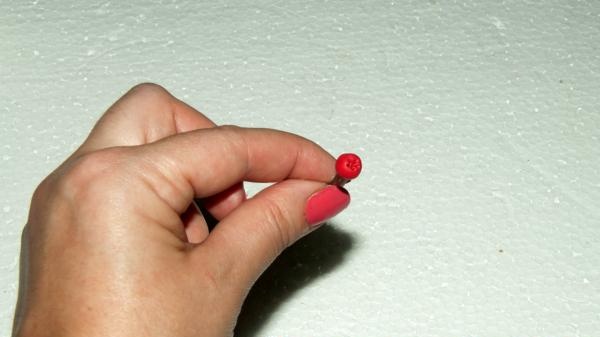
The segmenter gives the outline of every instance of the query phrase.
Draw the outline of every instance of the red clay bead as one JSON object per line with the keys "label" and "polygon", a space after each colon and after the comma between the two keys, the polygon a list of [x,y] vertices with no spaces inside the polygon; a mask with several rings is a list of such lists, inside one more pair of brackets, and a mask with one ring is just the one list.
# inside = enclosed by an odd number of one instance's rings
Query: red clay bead
{"label": "red clay bead", "polygon": [[333,185],[342,186],[349,182],[360,174],[362,167],[362,163],[360,158],[356,154],[350,153],[346,153],[341,155],[340,155],[336,161],[336,175],[334,179],[329,183]]}

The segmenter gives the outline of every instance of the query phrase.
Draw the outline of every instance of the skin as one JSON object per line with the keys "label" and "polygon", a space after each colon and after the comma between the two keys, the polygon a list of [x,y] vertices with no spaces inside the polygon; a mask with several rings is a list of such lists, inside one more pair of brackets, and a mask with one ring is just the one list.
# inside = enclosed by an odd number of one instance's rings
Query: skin
{"label": "skin", "polygon": [[[333,157],[316,144],[299,136],[275,130],[219,126],[157,85],[141,84],[130,90],[104,114],[80,148],[42,182],[33,195],[28,222],[23,233],[21,285],[14,329],[14,336],[225,336],[232,335],[238,313],[250,287],[280,252],[312,229],[303,218],[306,200],[335,176]],[[215,230],[208,232],[204,218],[191,207],[194,198],[202,198],[206,207],[219,222]],[[250,199],[246,199],[242,183],[244,181],[277,182]]]}

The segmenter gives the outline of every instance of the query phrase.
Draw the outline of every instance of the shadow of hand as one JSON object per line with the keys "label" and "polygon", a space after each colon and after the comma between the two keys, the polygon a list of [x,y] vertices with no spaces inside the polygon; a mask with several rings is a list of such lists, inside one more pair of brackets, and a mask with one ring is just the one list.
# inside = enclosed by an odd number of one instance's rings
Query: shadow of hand
{"label": "shadow of hand", "polygon": [[297,242],[282,253],[269,268],[265,271],[252,288],[241,310],[235,330],[235,336],[243,337],[256,335],[280,305],[292,297],[294,293],[320,276],[332,270],[343,262],[345,254],[352,248],[355,240],[352,235],[330,225],[325,225]]}

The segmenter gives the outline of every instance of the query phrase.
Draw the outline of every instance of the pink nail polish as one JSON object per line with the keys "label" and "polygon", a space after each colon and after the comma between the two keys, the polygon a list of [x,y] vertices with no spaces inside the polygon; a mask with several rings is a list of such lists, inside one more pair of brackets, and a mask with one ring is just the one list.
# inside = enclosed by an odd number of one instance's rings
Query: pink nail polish
{"label": "pink nail polish", "polygon": [[350,195],[345,189],[335,185],[331,185],[313,194],[308,200],[305,209],[305,215],[307,223],[311,226],[321,223],[341,212],[343,210],[350,204]]}

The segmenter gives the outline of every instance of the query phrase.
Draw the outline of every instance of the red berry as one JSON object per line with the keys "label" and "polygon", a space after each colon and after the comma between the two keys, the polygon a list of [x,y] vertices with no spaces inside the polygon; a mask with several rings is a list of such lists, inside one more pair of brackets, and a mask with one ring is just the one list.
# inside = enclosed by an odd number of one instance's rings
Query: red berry
{"label": "red berry", "polygon": [[348,180],[356,178],[360,174],[362,167],[362,163],[360,158],[356,154],[350,153],[347,153],[340,155],[336,161],[336,171],[339,176],[343,178]]}

